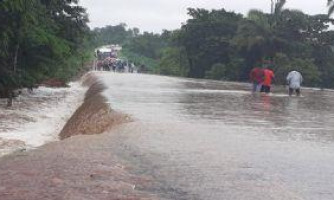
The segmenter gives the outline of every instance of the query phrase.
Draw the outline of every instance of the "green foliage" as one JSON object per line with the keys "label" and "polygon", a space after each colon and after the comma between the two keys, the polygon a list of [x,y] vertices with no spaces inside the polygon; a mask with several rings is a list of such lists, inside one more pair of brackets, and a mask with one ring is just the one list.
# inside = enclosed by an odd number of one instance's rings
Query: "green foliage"
{"label": "green foliage", "polygon": [[325,15],[320,15],[310,16],[296,10],[287,10],[283,9],[284,1],[277,1],[273,8],[273,14],[267,14],[257,10],[251,10],[246,18],[242,18],[238,15],[224,10],[214,10],[210,11],[199,9],[190,9],[189,14],[191,17],[181,29],[181,34],[179,34],[178,45],[185,47],[189,62],[189,72],[188,76],[192,77],[242,81],[248,80],[249,71],[260,63],[266,58],[273,61],[277,79],[277,83],[285,83],[285,77],[290,70],[297,70],[301,71],[305,79],[305,84],[316,86],[334,87],[334,84],[329,81],[330,77],[328,72],[332,72],[334,59],[332,48],[334,37],[334,32],[328,29],[328,23],[334,22]]}
{"label": "green foliage", "polygon": [[111,25],[101,28],[95,28],[93,31],[94,38],[93,41],[94,45],[99,46],[105,45],[108,44],[118,44],[122,45],[124,44],[130,39],[139,34],[139,30],[138,28],[130,29],[126,30],[127,25],[123,23],[120,24],[115,26],[111,26]]}
{"label": "green foliage", "polygon": [[212,69],[206,72],[206,77],[204,78],[219,80],[224,80],[224,76],[225,78],[227,73],[227,69],[226,65],[219,63],[214,64],[211,68]]}
{"label": "green foliage", "polygon": [[92,42],[96,47],[108,44],[118,44],[122,45],[122,49],[121,56],[126,58],[138,66],[145,66],[146,70],[150,72],[159,73],[159,61],[161,57],[163,49],[167,47],[167,38],[163,35],[145,32],[141,34],[139,28],[128,29],[126,24],[122,23],[115,26],[108,26],[101,28],[97,28],[93,30],[93,38]]}
{"label": "green foliage", "polygon": [[[70,71],[77,71],[77,66],[82,66],[84,50],[88,48],[89,29],[87,25],[88,19],[84,9],[77,5],[78,0],[4,0],[0,2],[0,22],[0,58],[0,93],[4,93],[5,90],[11,90],[22,87],[29,87],[46,79],[56,77],[67,80],[74,74]],[[77,64],[74,60],[81,60],[81,64]]]}
{"label": "green foliage", "polygon": [[164,50],[162,54],[163,55],[159,63],[159,72],[160,74],[176,76],[185,76],[188,72],[189,66],[187,58],[186,58],[184,53],[185,49],[173,47],[169,47],[165,49]]}
{"label": "green foliage", "polygon": [[278,53],[274,58],[274,62],[275,64],[274,69],[276,77],[276,82],[279,84],[285,84],[286,82],[286,76],[290,71],[295,70],[301,72],[304,78],[304,84],[310,86],[318,86],[320,78],[320,73],[313,61],[312,59],[291,58],[291,60],[287,55],[280,53]]}
{"label": "green foliage", "polygon": [[157,73],[158,67],[158,61],[154,59],[144,56],[140,54],[125,50],[123,50],[121,56],[122,57],[127,58],[130,62],[135,64],[137,66],[145,66],[145,69],[149,71],[147,72]]}
{"label": "green foliage", "polygon": [[122,39],[102,40],[106,43],[118,43],[123,45],[123,56],[128,57],[138,65],[146,65],[151,72],[168,75],[198,78],[208,78],[220,80],[243,81],[248,81],[250,70],[254,67],[262,67],[264,59],[271,62],[276,76],[276,84],[284,84],[286,75],[292,70],[299,70],[304,76],[306,86],[334,87],[334,39],[334,31],[329,28],[334,21],[326,15],[308,15],[300,11],[284,9],[285,0],[272,0],[272,13],[267,13],[257,10],[251,10],[246,17],[223,9],[217,10],[210,10],[189,8],[188,12],[190,19],[177,30],[165,31],[161,34],[145,33],[141,34],[137,28],[126,30],[124,25],[121,31],[106,34],[101,38],[118,38],[121,33]]}
{"label": "green foliage", "polygon": [[242,70],[244,66],[244,60],[240,58],[235,57],[229,62],[231,63],[225,64],[217,63],[213,65],[209,71],[206,71],[206,78],[218,80],[223,80],[232,81],[239,80],[241,75],[240,73]]}
{"label": "green foliage", "polygon": [[123,48],[131,52],[139,53],[144,56],[150,58],[154,59],[158,59],[159,58],[161,49],[165,47],[166,46],[163,40],[160,36],[159,34],[156,34],[145,32],[142,34],[132,38],[129,42],[124,45]]}
{"label": "green foliage", "polygon": [[257,26],[263,27],[264,30],[269,30],[271,25],[270,22],[270,18],[268,14],[266,14],[259,10],[251,9],[248,14],[247,19],[252,21],[256,23]]}
{"label": "green foliage", "polygon": [[234,53],[234,49],[231,44],[230,41],[236,33],[238,28],[238,23],[242,20],[242,16],[237,14],[225,11],[224,9],[220,10],[213,10],[210,12],[203,9],[188,9],[188,14],[193,18],[188,20],[186,24],[182,26],[179,36],[179,40],[182,46],[185,48],[189,62],[189,72],[187,76],[197,78],[204,78],[206,71],[210,70],[211,66],[216,63],[220,63],[225,64],[230,62],[230,55]]}

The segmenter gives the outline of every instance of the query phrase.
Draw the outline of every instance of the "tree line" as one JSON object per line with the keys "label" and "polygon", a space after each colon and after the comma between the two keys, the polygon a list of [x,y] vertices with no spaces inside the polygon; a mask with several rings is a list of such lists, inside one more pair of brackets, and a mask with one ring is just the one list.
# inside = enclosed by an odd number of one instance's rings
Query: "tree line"
{"label": "tree line", "polygon": [[[137,65],[143,66],[152,73],[186,77],[236,81],[246,81],[251,68],[265,64],[270,65],[276,73],[277,83],[284,83],[284,78],[288,71],[295,69],[303,73],[306,85],[330,88],[334,88],[334,55],[333,51],[334,33],[330,28],[334,21],[327,15],[309,15],[297,10],[284,9],[285,0],[273,0],[271,13],[265,13],[259,10],[251,10],[246,16],[233,12],[229,12],[223,9],[211,10],[189,8],[188,12],[190,19],[177,30],[164,30],[161,34],[146,32],[142,32],[137,28],[127,28],[126,24],[122,24],[90,30],[87,25],[88,19],[85,9],[78,5],[78,0],[0,0],[0,97],[10,97],[13,90],[23,87],[31,87],[49,78],[57,78],[65,81],[69,79],[80,71],[84,62],[93,55],[92,50],[96,47],[107,44],[119,44],[123,46],[122,56],[126,57]],[[328,0],[330,13],[334,12],[334,4],[333,0]]]}
{"label": "tree line", "polygon": [[[259,10],[250,10],[246,16],[233,12],[229,12],[224,9],[212,10],[188,8],[188,14],[191,18],[178,29],[170,31],[166,30],[159,34],[145,32],[141,34],[138,29],[126,29],[126,24],[121,25],[124,29],[120,32],[123,38],[117,41],[124,46],[123,53],[139,64],[146,65],[154,73],[195,78],[205,78],[234,81],[248,81],[249,72],[253,67],[266,65],[272,68],[276,74],[276,80],[278,84],[283,84],[287,73],[291,70],[298,70],[304,75],[307,86],[334,88],[334,32],[330,27],[334,21],[327,14],[309,15],[298,10],[284,9],[285,0],[273,1],[271,13],[265,13]],[[100,29],[98,34],[104,38],[111,34],[110,30]],[[334,4],[329,1],[330,8],[328,12],[333,12]],[[109,43],[108,39],[103,42]]]}
{"label": "tree line", "polygon": [[11,97],[13,90],[23,87],[32,87],[38,83],[49,78],[56,78],[66,81],[78,72],[88,57],[87,50],[94,45],[90,41],[91,33],[87,25],[88,19],[85,9],[78,5],[78,0],[2,0],[0,3],[0,62],[0,96],[5,97]]}

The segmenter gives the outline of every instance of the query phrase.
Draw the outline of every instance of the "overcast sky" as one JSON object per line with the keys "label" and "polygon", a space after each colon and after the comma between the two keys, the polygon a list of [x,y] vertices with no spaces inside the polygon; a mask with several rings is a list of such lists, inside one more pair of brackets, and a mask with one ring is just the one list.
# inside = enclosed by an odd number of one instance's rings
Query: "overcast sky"
{"label": "overcast sky", "polygon": [[[197,8],[216,9],[224,8],[229,11],[234,11],[238,13],[247,14],[248,10],[256,8],[266,12],[270,12],[270,0],[80,0],[80,4],[87,9],[90,20],[90,27],[102,27],[106,25],[116,25],[120,23],[126,23],[130,28],[137,27],[142,31],[159,32],[164,29],[170,30],[175,29],[180,27],[182,22],[185,22],[188,18],[186,9],[189,7]],[[327,13],[327,8],[326,6],[327,0],[287,0],[286,8],[290,8],[302,10],[303,12],[311,14]]]}

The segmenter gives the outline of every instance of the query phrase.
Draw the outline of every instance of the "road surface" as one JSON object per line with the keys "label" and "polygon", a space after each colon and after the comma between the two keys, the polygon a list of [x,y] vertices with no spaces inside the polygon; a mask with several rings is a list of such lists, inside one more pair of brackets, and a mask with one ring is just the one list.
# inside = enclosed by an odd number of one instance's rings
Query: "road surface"
{"label": "road surface", "polygon": [[283,91],[277,91],[270,95],[250,94],[250,85],[244,84],[228,83],[204,80],[184,79],[157,76],[128,74],[104,74],[100,76],[109,87],[105,94],[108,98],[113,108],[131,115],[136,121],[115,131],[118,155],[131,163],[138,174],[146,174],[155,177],[156,181],[155,187],[151,188],[153,192],[164,192],[174,199],[252,199],[256,200],[281,199],[334,199],[334,148],[333,144],[334,134],[334,93],[315,90],[304,90],[301,98],[289,97]]}
{"label": "road surface", "polygon": [[104,93],[113,109],[131,116],[131,122],[122,124],[101,135],[87,136],[76,136],[66,140],[47,145],[39,149],[0,160],[0,199],[142,199],[247,200],[277,200],[281,199],[334,200],[334,91],[302,90],[303,97],[288,97],[284,91],[275,89],[272,95],[251,94],[250,85],[215,81],[177,78],[138,74],[120,74],[100,71],[97,75],[107,87]]}

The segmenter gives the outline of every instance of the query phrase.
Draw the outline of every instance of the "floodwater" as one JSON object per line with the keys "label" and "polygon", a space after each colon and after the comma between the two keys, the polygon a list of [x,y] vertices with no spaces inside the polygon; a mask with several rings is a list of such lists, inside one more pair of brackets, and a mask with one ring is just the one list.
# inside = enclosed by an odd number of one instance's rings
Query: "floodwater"
{"label": "floodwater", "polygon": [[98,75],[109,88],[104,93],[113,109],[131,115],[133,122],[122,125],[111,131],[113,151],[129,165],[133,174],[152,177],[152,184],[135,185],[137,189],[160,195],[163,199],[191,199],[216,200],[220,199],[233,200],[303,199],[326,200],[334,199],[334,91],[302,90],[303,97],[288,97],[283,89],[274,88],[274,93],[270,95],[250,94],[251,85],[206,80],[184,79],[150,75],[130,74],[98,73]]}
{"label": "floodwater", "polygon": [[33,149],[41,146],[47,143],[58,140],[58,134],[66,122],[71,116],[79,105],[83,102],[84,96],[86,89],[81,86],[79,82],[72,82],[67,88],[50,88],[42,86],[32,92],[26,90],[22,90],[20,96],[14,100],[12,108],[6,108],[6,99],[0,99],[0,157],[14,152],[29,149]]}

